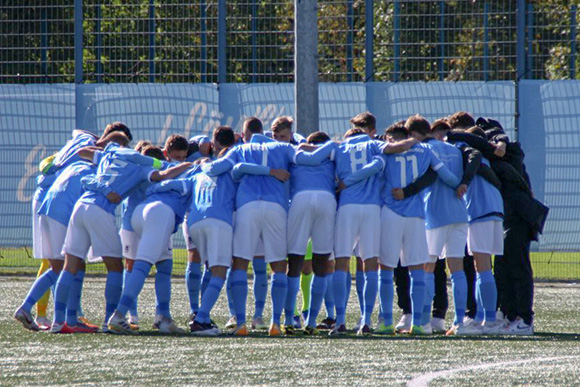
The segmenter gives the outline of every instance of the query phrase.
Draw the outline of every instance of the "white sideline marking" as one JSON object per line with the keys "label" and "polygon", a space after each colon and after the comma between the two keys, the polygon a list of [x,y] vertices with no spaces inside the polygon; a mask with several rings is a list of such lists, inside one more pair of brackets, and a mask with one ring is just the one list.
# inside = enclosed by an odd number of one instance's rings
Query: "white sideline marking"
{"label": "white sideline marking", "polygon": [[446,370],[428,373],[415,378],[408,382],[407,387],[426,387],[432,380],[457,373],[467,371],[488,369],[490,368],[523,364],[538,362],[543,362],[577,358],[580,356],[564,356],[562,357],[543,357],[539,358],[515,361],[511,361],[473,365],[456,369]]}

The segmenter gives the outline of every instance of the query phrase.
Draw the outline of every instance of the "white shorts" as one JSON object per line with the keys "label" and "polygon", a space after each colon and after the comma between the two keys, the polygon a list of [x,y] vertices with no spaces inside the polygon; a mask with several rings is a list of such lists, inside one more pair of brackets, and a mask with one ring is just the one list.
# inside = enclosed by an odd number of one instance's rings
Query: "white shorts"
{"label": "white shorts", "polygon": [[136,207],[131,219],[131,224],[139,241],[135,260],[136,259],[145,261],[153,265],[164,260],[172,259],[172,245],[171,236],[175,227],[175,214],[171,207],[161,202],[157,201],[152,203],[142,204]]}
{"label": "white shorts", "polygon": [[40,239],[40,248],[42,257],[47,259],[64,260],[64,256],[62,252],[67,231],[67,227],[55,220],[45,215],[40,215],[40,221],[41,227],[40,227],[42,235]]}
{"label": "white shorts", "polygon": [[186,219],[185,218],[182,224],[182,231],[184,240],[185,240],[186,248],[189,252],[196,249],[196,245],[194,244],[189,232]]}
{"label": "white shorts", "polygon": [[423,264],[429,262],[425,225],[425,220],[417,217],[403,217],[397,214],[384,205],[381,212],[381,224],[382,222],[380,263],[391,268],[396,268],[400,258],[401,264],[404,267]]}
{"label": "white shorts", "polygon": [[325,191],[302,191],[295,195],[291,204],[288,215],[288,254],[305,255],[307,250],[308,240],[312,238],[312,252],[316,254],[328,254],[332,252],[334,243],[334,232],[336,209],[336,201],[334,195]]}
{"label": "white shorts", "polygon": [[497,220],[491,220],[489,221],[476,222],[469,224],[467,243],[469,253],[473,256],[473,252],[494,255],[503,255],[504,248],[503,229],[502,222]]}
{"label": "white shorts", "polygon": [[101,257],[122,258],[122,247],[114,216],[96,205],[79,202],[77,202],[74,208],[68,227],[64,245],[63,252],[86,260],[88,249],[92,247],[94,257]]}
{"label": "white shorts", "polygon": [[[264,244],[262,238],[260,238],[257,245],[256,250],[254,257],[258,257],[263,258],[265,254],[264,249]],[[236,212],[234,212],[233,215],[233,228],[235,231],[236,225]]]}
{"label": "white shorts", "polygon": [[339,208],[336,215],[335,238],[335,257],[340,258],[351,257],[356,244],[358,242],[360,257],[364,260],[379,256],[380,248],[381,224],[380,207],[376,205],[348,204]]}
{"label": "white shorts", "polygon": [[41,206],[41,202],[33,199],[32,202],[32,224],[33,250],[33,254],[34,258],[39,259],[43,259],[42,254],[41,246],[42,240],[42,236],[40,220],[40,215],[37,213]]}
{"label": "white shorts", "polygon": [[189,234],[197,247],[203,262],[206,262],[210,268],[214,266],[221,266],[230,267],[232,261],[233,239],[233,230],[231,226],[224,221],[212,218],[207,218],[192,225],[189,229]]}
{"label": "white shorts", "polygon": [[121,228],[120,232],[120,236],[123,248],[123,257],[128,259],[135,260],[137,252],[139,242],[139,238],[134,231],[131,231]]}
{"label": "white shorts", "polygon": [[261,237],[264,244],[264,255],[267,263],[282,261],[286,259],[287,255],[287,212],[279,204],[260,200],[247,203],[237,210],[236,217],[236,222],[234,230],[234,256],[242,259],[251,260],[256,256],[258,244]]}
{"label": "white shorts", "polygon": [[450,224],[440,227],[426,230],[428,248],[430,256],[442,259],[447,258],[463,258],[465,254],[465,248],[467,241],[468,223],[457,223],[455,224]]}

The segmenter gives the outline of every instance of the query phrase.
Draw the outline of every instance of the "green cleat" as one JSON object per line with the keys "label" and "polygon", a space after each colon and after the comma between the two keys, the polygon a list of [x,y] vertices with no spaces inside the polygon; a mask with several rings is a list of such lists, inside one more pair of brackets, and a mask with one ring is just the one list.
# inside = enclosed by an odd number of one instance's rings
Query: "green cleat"
{"label": "green cleat", "polygon": [[388,325],[390,326],[385,326],[384,322],[383,324],[382,322],[374,331],[375,334],[386,335],[394,335],[395,333],[395,329],[393,324]]}
{"label": "green cleat", "polygon": [[409,333],[411,335],[415,335],[417,336],[422,335],[426,335],[426,333],[423,328],[423,327],[415,325],[413,325],[410,330]]}
{"label": "green cleat", "polygon": [[309,326],[305,326],[302,331],[304,336],[314,336],[319,334],[319,330],[316,328],[311,327]]}

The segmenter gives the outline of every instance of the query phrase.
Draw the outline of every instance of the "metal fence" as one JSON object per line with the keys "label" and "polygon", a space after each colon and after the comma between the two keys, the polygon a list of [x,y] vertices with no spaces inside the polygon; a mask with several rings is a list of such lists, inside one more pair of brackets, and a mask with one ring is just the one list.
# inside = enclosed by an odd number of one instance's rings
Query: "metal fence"
{"label": "metal fence", "polygon": [[[293,82],[294,3],[290,0],[195,0],[134,0],[122,1],[80,0],[26,1],[4,0],[0,9],[0,83],[75,83],[146,82],[176,83],[269,82]],[[578,79],[577,26],[579,20],[578,1],[530,0],[384,0],[318,0],[320,81],[332,82],[369,81],[447,81],[470,80],[483,81],[529,79]]]}

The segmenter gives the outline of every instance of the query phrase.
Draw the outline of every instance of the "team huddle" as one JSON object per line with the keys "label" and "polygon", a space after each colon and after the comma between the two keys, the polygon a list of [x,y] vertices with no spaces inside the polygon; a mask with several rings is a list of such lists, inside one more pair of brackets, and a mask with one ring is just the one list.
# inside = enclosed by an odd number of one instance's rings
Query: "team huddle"
{"label": "team huddle", "polygon": [[[71,140],[56,154],[42,161],[33,203],[33,244],[35,257],[48,261],[47,270],[38,276],[14,317],[27,329],[59,333],[92,333],[100,331],[125,334],[138,334],[137,299],[154,265],[156,305],[154,327],[164,333],[184,333],[171,316],[172,235],[181,228],[187,245],[188,261],[185,276],[191,314],[186,328],[192,335],[215,336],[222,332],[211,318],[211,312],[225,287],[231,316],[224,329],[230,335],[245,336],[251,329],[267,329],[270,336],[317,333],[326,328],[331,336],[347,334],[346,312],[352,280],[350,270],[351,255],[357,257],[357,285],[361,316],[355,330],[358,335],[407,333],[422,335],[432,334],[431,310],[435,289],[434,273],[437,260],[444,260],[451,275],[455,317],[447,335],[533,334],[531,266],[528,274],[509,266],[497,277],[498,258],[504,255],[504,216],[513,211],[503,205],[518,190],[518,202],[534,204],[528,180],[502,160],[510,149],[510,141],[491,139],[489,134],[505,136],[500,124],[490,119],[474,119],[465,111],[430,123],[418,114],[388,127],[383,135],[377,137],[375,117],[366,111],[350,119],[352,126],[338,143],[323,132],[312,133],[305,139],[293,131],[291,117],[277,117],[266,134],[258,117],[245,120],[240,136],[227,126],[215,127],[211,137],[197,136],[189,140],[179,135],[170,135],[163,149],[142,140],[131,150],[132,134],[120,121],[107,126],[101,137],[76,129]],[[81,298],[86,262],[103,261],[107,270],[104,323],[100,329],[82,317]],[[393,324],[394,272],[398,266],[408,268],[410,312],[402,323]],[[32,309],[53,288],[54,321],[32,316]],[[247,323],[248,267],[253,262],[255,311],[251,324]],[[268,288],[267,263],[270,267],[271,323],[266,325],[262,317]],[[469,282],[463,267],[466,250],[475,264],[476,278]],[[478,310],[473,317],[465,315],[470,292]],[[529,221],[535,233],[541,232],[547,210],[540,221]],[[122,204],[120,232],[116,226],[115,211]],[[297,309],[297,297],[301,288],[303,301],[302,314]],[[370,321],[378,299],[378,323]],[[327,317],[317,323],[324,302]],[[492,270],[492,255],[496,255],[495,276]],[[507,289],[510,283],[523,284]]]}

